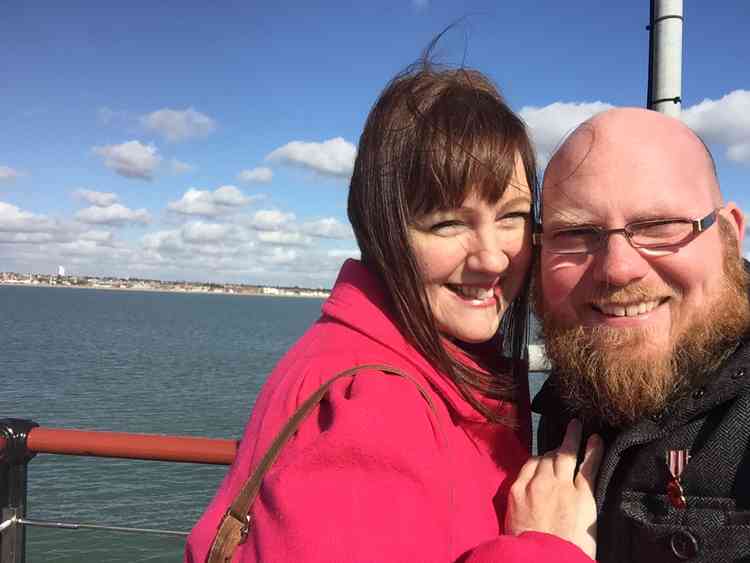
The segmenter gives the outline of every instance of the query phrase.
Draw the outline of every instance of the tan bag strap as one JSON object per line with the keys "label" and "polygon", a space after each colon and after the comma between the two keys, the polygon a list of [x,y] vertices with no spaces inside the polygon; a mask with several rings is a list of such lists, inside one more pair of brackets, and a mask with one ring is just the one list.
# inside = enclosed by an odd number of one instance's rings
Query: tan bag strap
{"label": "tan bag strap", "polygon": [[382,364],[363,364],[340,372],[322,384],[293,414],[277,435],[251,475],[245,483],[226,512],[219,526],[218,531],[205,563],[230,563],[236,547],[244,542],[250,530],[250,509],[259,491],[263,478],[276,460],[284,446],[294,434],[305,419],[322,400],[333,383],[339,379],[353,375],[358,371],[371,370],[402,377],[412,382],[434,412],[434,405],[430,396],[422,386],[408,374],[394,367]]}

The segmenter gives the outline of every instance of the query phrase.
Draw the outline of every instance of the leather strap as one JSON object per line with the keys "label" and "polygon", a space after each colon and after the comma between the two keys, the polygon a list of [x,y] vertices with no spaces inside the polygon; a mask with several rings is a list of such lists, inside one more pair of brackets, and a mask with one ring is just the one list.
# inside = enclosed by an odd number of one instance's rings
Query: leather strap
{"label": "leather strap", "polygon": [[382,364],[364,364],[347,369],[335,375],[325,382],[307,399],[300,405],[280,431],[228,509],[219,525],[218,531],[205,563],[230,563],[237,546],[244,542],[250,530],[250,509],[260,490],[263,478],[278,457],[283,447],[294,434],[305,419],[322,400],[333,383],[342,378],[354,375],[357,371],[366,370],[380,371],[386,374],[400,376],[412,382],[434,412],[435,408],[430,396],[422,386],[408,374],[396,368]]}

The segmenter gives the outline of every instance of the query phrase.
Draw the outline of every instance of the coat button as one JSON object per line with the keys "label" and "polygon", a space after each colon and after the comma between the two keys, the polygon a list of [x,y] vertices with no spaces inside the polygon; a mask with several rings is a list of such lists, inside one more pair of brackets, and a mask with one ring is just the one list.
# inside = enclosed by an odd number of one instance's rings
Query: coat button
{"label": "coat button", "polygon": [[670,539],[670,546],[673,553],[679,560],[689,560],[697,554],[699,550],[698,542],[691,532],[686,530],[679,530],[672,535]]}
{"label": "coat button", "polygon": [[693,392],[693,396],[692,394],[693,399],[698,400],[702,398],[705,394],[705,387],[701,387]]}
{"label": "coat button", "polygon": [[745,369],[743,368],[739,368],[732,376],[733,379],[738,379],[744,377],[745,373]]}

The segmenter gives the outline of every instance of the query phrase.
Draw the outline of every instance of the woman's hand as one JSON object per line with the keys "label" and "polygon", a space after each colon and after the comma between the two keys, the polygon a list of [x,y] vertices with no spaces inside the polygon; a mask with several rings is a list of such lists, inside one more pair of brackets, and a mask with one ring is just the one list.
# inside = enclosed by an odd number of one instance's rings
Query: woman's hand
{"label": "woman's hand", "polygon": [[593,559],[596,554],[596,506],[594,496],[594,487],[604,449],[602,441],[597,435],[593,435],[587,440],[585,456],[576,476],[575,471],[582,430],[580,422],[573,419],[568,425],[564,439],[559,448],[539,457],[531,457],[522,468],[517,479],[510,490],[505,526],[507,534],[517,535],[527,531],[547,532],[574,543]]}

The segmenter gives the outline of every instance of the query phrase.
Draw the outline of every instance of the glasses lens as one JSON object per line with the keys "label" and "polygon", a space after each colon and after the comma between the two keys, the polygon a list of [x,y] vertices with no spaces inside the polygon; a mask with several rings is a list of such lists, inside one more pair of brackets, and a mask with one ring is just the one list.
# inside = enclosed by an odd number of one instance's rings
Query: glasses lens
{"label": "glasses lens", "polygon": [[632,234],[631,240],[636,246],[647,247],[655,247],[667,245],[677,244],[685,240],[692,235],[693,230],[691,222],[683,221],[665,221],[661,222],[639,223],[629,225],[629,229]]}
{"label": "glasses lens", "polygon": [[557,253],[580,253],[593,252],[597,248],[600,237],[600,231],[592,227],[579,227],[581,228],[565,229],[552,232],[544,242],[544,245],[549,251]]}

